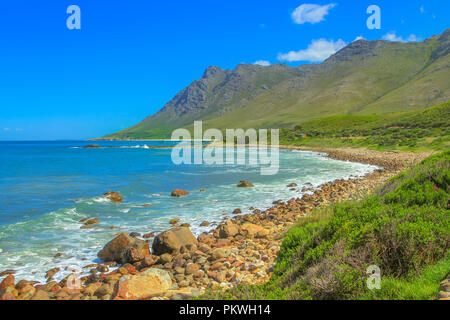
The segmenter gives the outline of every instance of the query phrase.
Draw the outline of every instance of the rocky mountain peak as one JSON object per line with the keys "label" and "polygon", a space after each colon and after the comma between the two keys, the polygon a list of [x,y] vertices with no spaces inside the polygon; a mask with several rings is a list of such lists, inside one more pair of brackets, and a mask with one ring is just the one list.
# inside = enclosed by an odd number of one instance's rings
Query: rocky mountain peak
{"label": "rocky mountain peak", "polygon": [[209,66],[205,71],[202,77],[203,79],[207,79],[211,78],[215,76],[219,73],[224,72],[224,70],[218,67],[214,66]]}

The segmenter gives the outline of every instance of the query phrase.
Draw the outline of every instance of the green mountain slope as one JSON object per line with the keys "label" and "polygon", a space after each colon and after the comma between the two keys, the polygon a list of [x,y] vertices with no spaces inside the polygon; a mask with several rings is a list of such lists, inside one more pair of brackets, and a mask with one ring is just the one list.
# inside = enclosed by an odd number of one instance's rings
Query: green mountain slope
{"label": "green mountain slope", "polygon": [[158,138],[169,137],[173,129],[184,127],[191,129],[194,120],[203,120],[204,128],[258,128],[291,127],[310,120],[339,115],[365,115],[382,114],[423,109],[450,100],[450,55],[450,29],[441,34],[421,42],[408,43],[358,40],[350,44],[320,64],[303,65],[295,68],[280,64],[273,65],[266,67],[254,65],[239,65],[233,70],[225,70],[215,67],[209,67],[201,79],[197,80],[178,94],[158,112],[135,126],[105,137],[117,139]]}

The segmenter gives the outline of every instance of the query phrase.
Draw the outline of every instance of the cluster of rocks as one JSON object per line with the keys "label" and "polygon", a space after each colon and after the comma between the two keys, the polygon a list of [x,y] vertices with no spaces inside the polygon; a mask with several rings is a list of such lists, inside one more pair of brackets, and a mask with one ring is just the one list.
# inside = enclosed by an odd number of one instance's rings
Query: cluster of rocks
{"label": "cluster of rocks", "polygon": [[[316,207],[326,205],[332,202],[356,198],[372,190],[401,170],[401,166],[397,165],[388,170],[378,170],[363,178],[348,180],[339,180],[327,183],[315,189],[309,188],[300,191],[311,191],[301,197],[293,198],[288,201],[275,201],[273,207],[263,211],[253,208],[248,209],[253,211],[248,214],[241,214],[241,209],[236,209],[233,219],[227,219],[209,232],[205,232],[196,237],[191,232],[187,224],[178,225],[179,219],[174,219],[172,228],[157,235],[150,233],[143,235],[144,241],[135,237],[140,235],[122,233],[109,242],[98,254],[99,258],[107,262],[85,266],[90,272],[89,276],[78,277],[76,271],[58,282],[53,280],[53,275],[61,270],[56,268],[49,271],[46,284],[23,280],[15,283],[14,274],[7,274],[0,285],[0,299],[36,300],[49,299],[66,300],[71,299],[92,300],[165,299],[184,299],[201,294],[208,288],[220,290],[247,283],[251,284],[267,282],[270,278],[281,243],[282,234],[296,221],[306,216]],[[240,182],[241,187],[249,187],[249,184]],[[151,250],[149,238],[154,237]],[[295,183],[291,183],[288,188],[296,188]],[[203,225],[209,224],[204,220]]]}

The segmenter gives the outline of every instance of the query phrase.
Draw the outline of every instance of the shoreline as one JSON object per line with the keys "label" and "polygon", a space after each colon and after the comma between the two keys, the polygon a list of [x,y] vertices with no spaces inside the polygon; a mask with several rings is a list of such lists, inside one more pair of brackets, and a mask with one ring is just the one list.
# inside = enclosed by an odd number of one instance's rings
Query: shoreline
{"label": "shoreline", "polygon": [[[231,219],[227,219],[209,232],[198,235],[195,245],[188,250],[184,248],[172,254],[165,253],[158,256],[150,254],[132,264],[126,263],[110,273],[109,268],[115,268],[117,264],[100,263],[88,265],[91,270],[91,276],[80,277],[84,287],[74,289],[67,285],[67,277],[60,282],[50,281],[43,285],[30,281],[19,281],[13,290],[13,296],[18,299],[57,299],[61,300],[72,299],[80,299],[84,300],[97,299],[107,300],[112,299],[185,299],[202,294],[207,288],[214,289],[230,288],[241,283],[254,284],[267,282],[270,278],[277,254],[280,249],[282,236],[297,220],[307,216],[314,208],[335,202],[358,198],[375,189],[388,179],[404,170],[412,164],[425,158],[429,153],[415,154],[348,148],[343,149],[319,148],[306,148],[290,146],[279,146],[282,149],[320,152],[333,159],[377,165],[383,168],[361,177],[345,180],[341,179],[326,183],[299,198],[293,198],[286,202],[275,201],[273,206],[263,211],[252,208],[253,213],[242,215],[237,214]],[[124,284],[138,278],[142,281],[150,281],[146,275],[149,270],[153,271],[159,269],[171,284],[161,292],[135,292]],[[179,229],[177,224],[173,224],[174,229]]]}

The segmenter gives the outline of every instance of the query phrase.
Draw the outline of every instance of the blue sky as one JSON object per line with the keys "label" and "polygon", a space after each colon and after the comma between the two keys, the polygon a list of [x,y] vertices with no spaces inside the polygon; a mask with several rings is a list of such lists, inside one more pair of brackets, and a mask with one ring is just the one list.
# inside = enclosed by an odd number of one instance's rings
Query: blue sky
{"label": "blue sky", "polygon": [[[383,1],[369,0],[305,1],[241,0],[214,1],[92,0],[1,0],[0,5],[0,140],[32,140],[83,139],[101,136],[131,126],[159,109],[179,91],[201,76],[209,64],[232,70],[238,63],[284,63],[295,66],[305,63],[318,62],[331,53],[360,36],[368,40],[383,39],[408,41],[421,40],[442,32],[449,27],[450,2],[439,0],[413,0]],[[81,30],[69,30],[66,25],[67,7],[74,4],[81,8]],[[366,25],[368,6],[374,4],[381,8],[381,30],[369,30]],[[299,7],[305,4],[316,5]]]}

